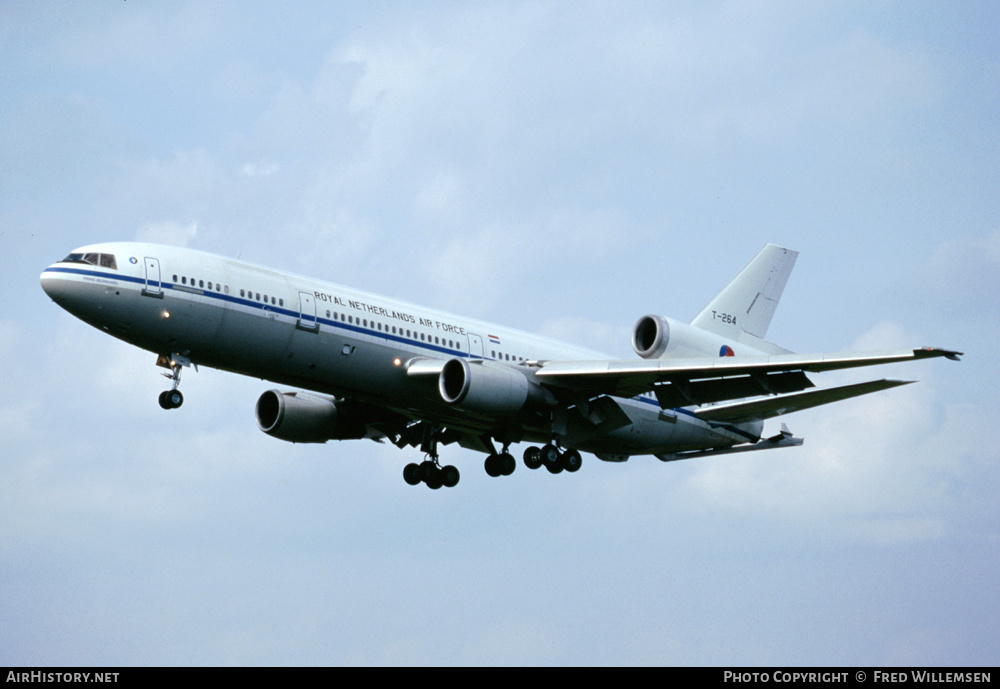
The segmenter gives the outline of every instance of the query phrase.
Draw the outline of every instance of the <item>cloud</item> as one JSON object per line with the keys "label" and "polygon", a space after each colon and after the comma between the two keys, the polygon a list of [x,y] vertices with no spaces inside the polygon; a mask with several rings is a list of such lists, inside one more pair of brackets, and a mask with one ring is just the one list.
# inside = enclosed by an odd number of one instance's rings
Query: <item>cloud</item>
{"label": "cloud", "polygon": [[185,224],[171,221],[152,223],[145,225],[136,233],[135,240],[141,242],[147,242],[182,247],[188,246],[195,238],[197,234],[198,224],[194,222]]}
{"label": "cloud", "polygon": [[997,285],[1000,285],[1000,229],[984,236],[969,236],[943,242],[921,268],[909,281],[909,288],[918,294],[921,302],[930,306],[942,317],[951,322],[962,321],[972,316],[981,324],[988,324],[994,328],[1000,324],[1000,310],[995,308]]}

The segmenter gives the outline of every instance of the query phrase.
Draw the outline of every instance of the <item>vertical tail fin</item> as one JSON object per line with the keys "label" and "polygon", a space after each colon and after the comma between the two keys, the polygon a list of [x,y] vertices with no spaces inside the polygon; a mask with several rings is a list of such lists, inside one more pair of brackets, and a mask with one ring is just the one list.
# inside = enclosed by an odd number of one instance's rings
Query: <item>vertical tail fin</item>
{"label": "vertical tail fin", "polygon": [[745,340],[743,333],[763,340],[799,252],[768,243],[705,308],[691,323],[694,327],[736,340]]}

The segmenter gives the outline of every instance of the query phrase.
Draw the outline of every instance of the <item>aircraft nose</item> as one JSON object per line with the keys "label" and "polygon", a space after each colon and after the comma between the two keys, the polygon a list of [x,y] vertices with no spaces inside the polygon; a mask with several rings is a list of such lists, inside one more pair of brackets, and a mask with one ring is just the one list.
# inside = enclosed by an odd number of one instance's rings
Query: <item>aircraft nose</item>
{"label": "aircraft nose", "polygon": [[41,273],[40,279],[41,287],[50,298],[58,304],[64,306],[72,298],[71,282],[57,272],[52,271],[51,266]]}

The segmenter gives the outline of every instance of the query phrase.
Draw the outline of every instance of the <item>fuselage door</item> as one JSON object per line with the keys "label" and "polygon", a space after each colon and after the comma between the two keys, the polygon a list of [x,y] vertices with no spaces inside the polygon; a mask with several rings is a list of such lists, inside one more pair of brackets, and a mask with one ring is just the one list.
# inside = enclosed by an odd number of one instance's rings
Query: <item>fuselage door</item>
{"label": "fuselage door", "polygon": [[468,333],[469,343],[469,349],[470,357],[484,358],[483,342],[481,336],[472,333]]}
{"label": "fuselage door", "polygon": [[145,283],[142,292],[143,295],[157,298],[162,298],[163,294],[161,290],[160,269],[158,258],[144,257],[145,277]]}
{"label": "fuselage door", "polygon": [[317,318],[315,296],[309,292],[299,291],[299,305],[300,315],[296,325],[297,328],[308,331],[317,332],[319,328]]}

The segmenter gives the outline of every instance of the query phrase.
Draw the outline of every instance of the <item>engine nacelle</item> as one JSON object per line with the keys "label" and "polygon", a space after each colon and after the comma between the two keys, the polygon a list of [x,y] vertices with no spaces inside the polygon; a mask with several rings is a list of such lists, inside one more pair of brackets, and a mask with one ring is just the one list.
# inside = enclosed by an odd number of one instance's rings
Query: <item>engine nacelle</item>
{"label": "engine nacelle", "polygon": [[666,352],[670,337],[670,326],[668,321],[665,317],[656,315],[646,315],[639,319],[634,326],[632,336],[632,347],[639,356],[647,359],[658,358]]}
{"label": "engine nacelle", "polygon": [[632,345],[635,352],[644,359],[654,359],[666,356],[693,357],[718,356],[731,356],[737,354],[760,354],[761,350],[746,343],[730,340],[681,322],[660,315],[645,315],[637,321],[632,331]]}
{"label": "engine nacelle", "polygon": [[529,379],[526,374],[511,367],[486,361],[471,363],[465,359],[453,358],[446,362],[439,376],[439,393],[446,403],[465,409],[494,414],[515,414],[529,404],[552,404],[555,400],[551,393]]}
{"label": "engine nacelle", "polygon": [[277,390],[269,390],[261,395],[256,404],[255,416],[258,427],[267,434],[280,439],[297,443],[323,443],[329,440],[357,439],[365,437],[365,424],[353,422],[333,398],[316,396],[293,392],[283,393]]}

